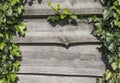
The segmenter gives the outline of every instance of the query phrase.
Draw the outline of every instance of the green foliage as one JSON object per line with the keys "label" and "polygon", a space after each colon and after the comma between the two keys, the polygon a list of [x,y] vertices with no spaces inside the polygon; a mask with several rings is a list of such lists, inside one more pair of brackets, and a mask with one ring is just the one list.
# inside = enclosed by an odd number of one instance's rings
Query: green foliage
{"label": "green foliage", "polygon": [[120,83],[120,0],[102,0],[101,3],[102,3],[104,7],[104,11],[102,17],[100,18],[95,16],[91,18],[89,18],[89,22],[92,22],[94,26],[94,28],[92,34],[102,41],[103,42],[102,51],[105,57],[109,67],[107,69],[103,76],[102,81],[103,82],[96,82],[99,83]]}
{"label": "green foliage", "polygon": [[50,16],[49,15],[47,19],[49,19],[47,20],[53,22],[57,22],[61,20],[68,19],[76,20],[77,19],[77,15],[73,13],[71,14],[70,15],[70,10],[68,8],[64,8],[61,12],[61,8],[60,4],[57,4],[54,8],[53,6],[49,1],[48,6],[50,7],[54,10],[55,14],[56,15]]}
{"label": "green foliage", "polygon": [[23,36],[25,35],[25,27],[24,23],[22,23],[19,17],[22,12],[23,8],[23,6],[21,2],[21,0],[0,0],[0,83],[15,83],[17,77],[16,73],[19,71],[19,67],[20,65],[18,59],[20,56],[20,52],[19,47],[16,43],[12,42],[11,41],[12,37],[16,35]]}

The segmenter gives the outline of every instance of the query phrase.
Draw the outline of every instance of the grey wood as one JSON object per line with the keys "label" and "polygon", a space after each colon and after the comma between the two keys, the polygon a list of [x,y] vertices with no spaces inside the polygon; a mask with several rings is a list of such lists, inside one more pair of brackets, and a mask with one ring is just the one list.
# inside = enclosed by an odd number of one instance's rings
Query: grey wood
{"label": "grey wood", "polygon": [[67,49],[61,46],[49,45],[38,45],[34,46],[34,45],[32,46],[20,46],[21,51],[22,55],[22,59],[21,64],[20,73],[35,73],[40,74],[38,73],[51,74],[57,74],[74,75],[86,75],[97,76],[101,76],[105,70],[105,66],[102,60],[101,59],[101,55],[96,48],[100,45],[83,45],[71,46]]}
{"label": "grey wood", "polygon": [[71,77],[57,76],[48,76],[34,75],[19,75],[19,78],[18,83],[95,83],[96,82],[96,78],[94,77],[95,78],[87,77]]}
{"label": "grey wood", "polygon": [[[61,9],[63,9],[67,7],[68,8],[69,8],[71,13],[73,12],[77,14],[88,14],[86,15],[93,14],[101,14],[103,9],[100,3],[101,2],[96,1],[96,2],[93,0],[53,0],[52,3],[54,6],[58,3],[60,3],[61,7]],[[47,3],[48,3],[47,1],[49,0],[42,0],[41,2],[37,2],[41,0],[31,0],[31,3],[30,1],[26,3],[28,4],[25,5],[25,11],[23,15],[27,16],[32,15],[32,16],[35,15],[53,15],[54,13],[54,11],[49,7],[48,7]]]}
{"label": "grey wood", "polygon": [[14,41],[16,41],[18,43],[53,43],[68,44],[72,43],[87,42],[100,42],[91,34],[93,27],[93,26],[89,24],[88,23],[86,19],[78,20],[77,19],[77,23],[76,25],[68,24],[64,25],[66,26],[56,25],[55,27],[50,24],[44,19],[26,19],[24,20],[27,27],[26,35],[25,38],[14,37],[13,40]]}

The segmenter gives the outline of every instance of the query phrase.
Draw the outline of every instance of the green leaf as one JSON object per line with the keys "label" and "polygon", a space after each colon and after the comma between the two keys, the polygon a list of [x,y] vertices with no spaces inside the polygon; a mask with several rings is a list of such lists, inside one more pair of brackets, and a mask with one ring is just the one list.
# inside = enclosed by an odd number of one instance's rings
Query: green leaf
{"label": "green leaf", "polygon": [[67,8],[66,7],[63,11],[64,14],[67,15],[69,14],[69,9]]}
{"label": "green leaf", "polygon": [[18,2],[20,1],[18,0],[9,0],[9,1],[12,7],[14,5]]}
{"label": "green leaf", "polygon": [[23,6],[22,5],[16,8],[16,12],[19,14],[21,14],[23,9]]}
{"label": "green leaf", "polygon": [[0,83],[7,83],[5,79],[6,78],[2,78],[1,80],[0,78]]}
{"label": "green leaf", "polygon": [[109,70],[106,70],[106,80],[109,80],[112,74]]}
{"label": "green leaf", "polygon": [[115,71],[117,68],[117,62],[113,62],[111,65],[112,69]]}
{"label": "green leaf", "polygon": [[52,7],[52,5],[49,1],[48,3],[48,6],[51,7]]}
{"label": "green leaf", "polygon": [[120,29],[120,21],[116,21],[116,19],[114,22],[115,26],[119,27]]}
{"label": "green leaf", "polygon": [[73,20],[77,20],[77,15],[75,15],[74,13],[70,15],[70,18]]}
{"label": "green leaf", "polygon": [[20,65],[19,61],[17,61],[13,64],[15,71],[19,71],[19,67]]}
{"label": "green leaf", "polygon": [[62,14],[60,14],[60,18],[63,19],[67,18],[66,17],[66,15]]}
{"label": "green leaf", "polygon": [[60,4],[56,4],[58,5],[54,8],[56,10],[54,11],[59,11],[60,9]]}
{"label": "green leaf", "polygon": [[24,23],[21,23],[16,26],[15,27],[18,32],[20,36],[24,36],[25,35],[25,31],[26,27]]}
{"label": "green leaf", "polygon": [[3,50],[5,47],[5,43],[0,43],[0,50]]}
{"label": "green leaf", "polygon": [[113,4],[113,5],[118,6],[119,6],[119,1],[115,1]]}
{"label": "green leaf", "polygon": [[103,13],[103,18],[104,20],[108,20],[112,15],[112,13],[109,9],[105,9]]}

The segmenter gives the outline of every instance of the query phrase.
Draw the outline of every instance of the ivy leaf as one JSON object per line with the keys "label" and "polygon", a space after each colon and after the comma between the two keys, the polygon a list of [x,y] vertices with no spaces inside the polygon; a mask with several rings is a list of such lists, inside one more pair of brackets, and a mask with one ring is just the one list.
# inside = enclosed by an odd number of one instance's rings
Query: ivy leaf
{"label": "ivy leaf", "polygon": [[91,23],[91,22],[95,23],[100,21],[100,19],[98,17],[94,16],[89,18],[88,17],[88,22]]}
{"label": "ivy leaf", "polygon": [[15,27],[18,32],[20,36],[24,36],[25,35],[25,31],[26,27],[24,23],[21,23],[16,26]]}
{"label": "ivy leaf", "polygon": [[54,11],[59,11],[60,9],[60,4],[56,4],[58,5],[54,8],[56,10]]}
{"label": "ivy leaf", "polygon": [[20,55],[19,47],[17,45],[13,44],[13,45],[9,47],[10,53],[11,55],[19,57]]}
{"label": "ivy leaf", "polygon": [[116,21],[116,19],[114,22],[115,26],[119,27],[120,29],[120,21]]}
{"label": "ivy leaf", "polygon": [[23,6],[22,5],[16,8],[16,12],[19,14],[21,14],[23,9]]}
{"label": "ivy leaf", "polygon": [[109,70],[106,70],[106,80],[109,80],[112,74]]}
{"label": "ivy leaf", "polygon": [[49,1],[48,3],[48,6],[51,7],[52,7],[52,5]]}
{"label": "ivy leaf", "polygon": [[0,50],[3,50],[5,46],[5,43],[0,43]]}
{"label": "ivy leaf", "polygon": [[114,61],[111,65],[112,69],[115,71],[117,68],[117,63],[115,62]]}
{"label": "ivy leaf", "polygon": [[9,1],[12,7],[14,5],[18,2],[20,1],[18,0],[9,0]]}
{"label": "ivy leaf", "polygon": [[0,79],[0,83],[6,83],[6,82],[5,78],[1,78],[3,79]]}
{"label": "ivy leaf", "polygon": [[67,16],[63,14],[60,14],[60,18],[63,19]]}
{"label": "ivy leaf", "polygon": [[20,63],[17,61],[13,64],[15,71],[19,71],[19,69]]}
{"label": "ivy leaf", "polygon": [[64,14],[68,15],[69,13],[69,9],[67,8],[66,7],[63,11]]}
{"label": "ivy leaf", "polygon": [[113,5],[118,6],[119,6],[119,1],[115,1],[113,4]]}
{"label": "ivy leaf", "polygon": [[105,9],[103,13],[103,18],[104,20],[108,20],[112,15],[111,11],[109,9]]}
{"label": "ivy leaf", "polygon": [[12,12],[13,13],[12,9],[9,9],[9,10],[5,12],[7,16],[12,16]]}
{"label": "ivy leaf", "polygon": [[77,14],[76,16],[73,12],[70,16],[71,19],[76,20],[77,20]]}

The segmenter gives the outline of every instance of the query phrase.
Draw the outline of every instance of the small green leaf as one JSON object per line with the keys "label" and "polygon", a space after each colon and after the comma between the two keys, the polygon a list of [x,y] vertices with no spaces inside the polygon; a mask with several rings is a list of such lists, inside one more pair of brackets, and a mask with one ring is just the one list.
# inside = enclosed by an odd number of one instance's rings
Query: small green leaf
{"label": "small green leaf", "polygon": [[1,78],[3,79],[0,79],[0,83],[6,83],[6,82],[5,78]]}
{"label": "small green leaf", "polygon": [[111,11],[109,9],[105,9],[103,13],[103,18],[104,20],[108,20],[112,15]]}
{"label": "small green leaf", "polygon": [[13,64],[15,71],[19,71],[19,67],[20,65],[19,61],[17,61]]}
{"label": "small green leaf", "polygon": [[67,16],[63,14],[60,14],[60,18],[63,19]]}
{"label": "small green leaf", "polygon": [[56,4],[58,5],[54,8],[56,10],[54,11],[59,11],[60,9],[60,4]]}
{"label": "small green leaf", "polygon": [[0,43],[0,50],[3,50],[5,47],[5,43]]}
{"label": "small green leaf", "polygon": [[117,62],[113,62],[111,65],[112,69],[115,71],[117,68]]}
{"label": "small green leaf", "polygon": [[66,7],[63,11],[64,14],[68,15],[69,13],[69,9],[67,8]]}
{"label": "small green leaf", "polygon": [[106,80],[109,80],[112,74],[109,70],[106,70]]}
{"label": "small green leaf", "polygon": [[48,3],[48,6],[51,7],[52,7],[52,5],[49,1]]}
{"label": "small green leaf", "polygon": [[11,5],[12,6],[16,4],[16,3],[20,1],[18,0],[9,0]]}
{"label": "small green leaf", "polygon": [[116,21],[116,19],[114,22],[115,26],[119,27],[120,29],[120,21]]}
{"label": "small green leaf", "polygon": [[18,32],[20,36],[24,36],[25,35],[25,31],[26,27],[24,23],[21,23],[16,26],[15,27]]}
{"label": "small green leaf", "polygon": [[70,15],[70,18],[73,20],[77,20],[77,15],[75,15],[74,13]]}

